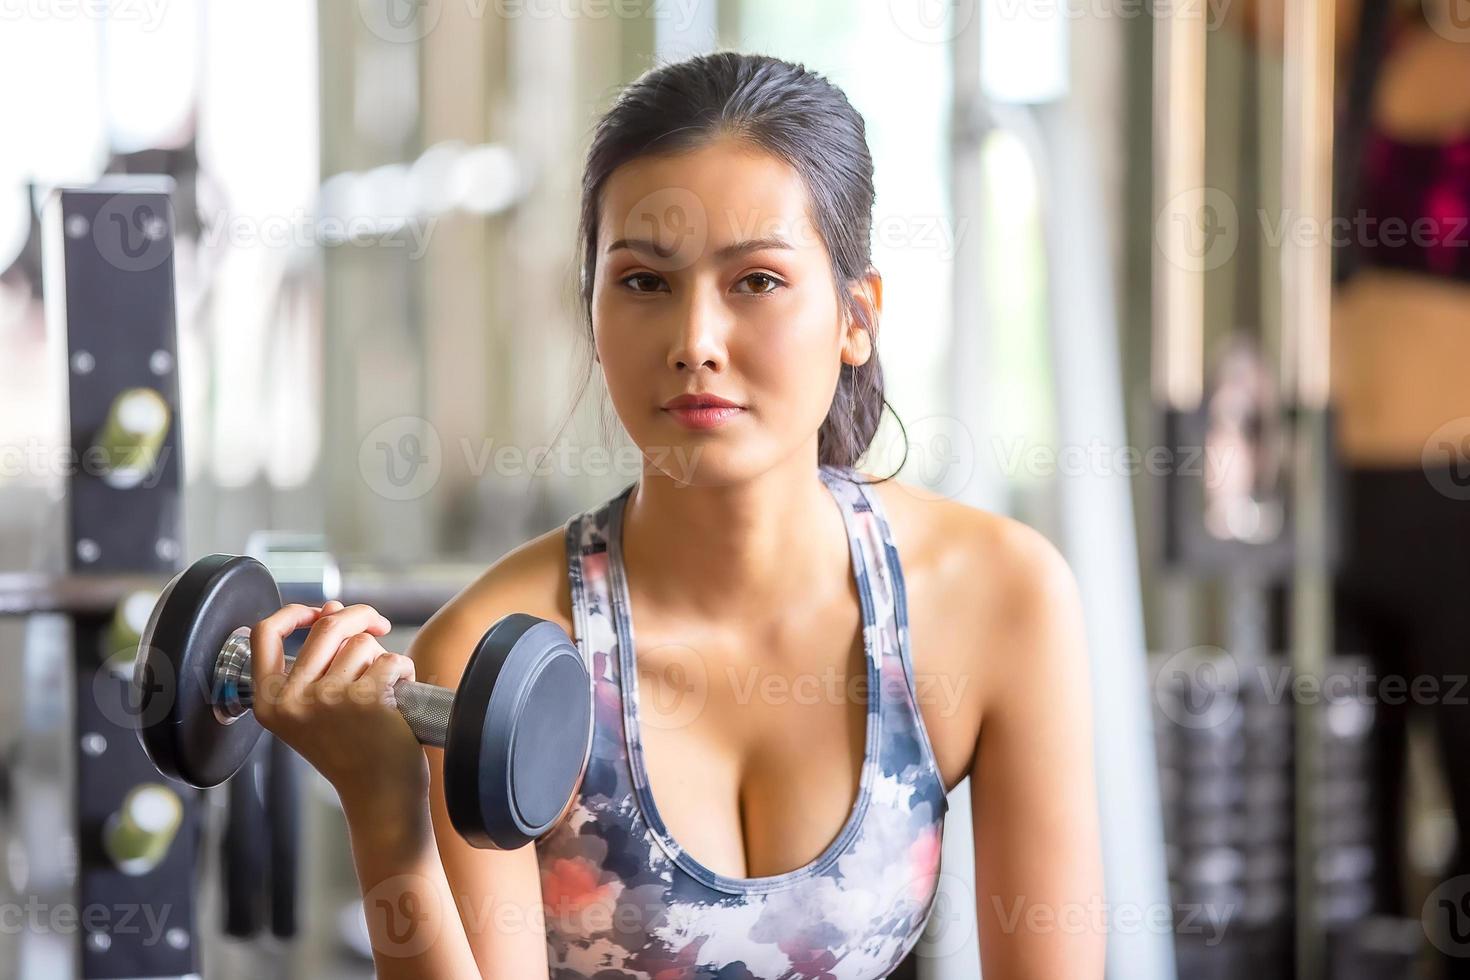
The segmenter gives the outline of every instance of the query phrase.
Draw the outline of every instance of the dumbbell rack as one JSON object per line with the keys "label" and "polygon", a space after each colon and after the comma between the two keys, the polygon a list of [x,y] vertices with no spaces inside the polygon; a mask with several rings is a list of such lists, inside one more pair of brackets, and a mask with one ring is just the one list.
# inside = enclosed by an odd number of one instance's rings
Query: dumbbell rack
{"label": "dumbbell rack", "polygon": [[[153,391],[167,407],[165,432],[145,478],[130,487],[106,478],[107,458],[82,456],[67,477],[67,565],[75,575],[176,572],[182,556],[181,466],[173,257],[173,219],[167,178],[114,178],[92,187],[59,192],[47,254],[47,303],[54,322],[64,323],[70,443],[77,454],[96,446],[124,391]],[[127,650],[113,650],[109,615],[71,613],[74,678],[74,816],[78,856],[75,887],[79,944],[78,975],[87,978],[191,976],[200,972],[193,894],[200,841],[200,810],[197,790],[162,777],[146,758],[130,720],[126,672]],[[182,806],[182,818],[165,851],[142,873],[126,873],[104,845],[104,833],[130,791],[143,784],[166,784]]]}
{"label": "dumbbell rack", "polygon": [[[1225,585],[1228,651],[1208,646],[1153,655],[1154,719],[1170,887],[1176,913],[1175,944],[1180,976],[1208,980],[1248,976],[1262,980],[1286,980],[1299,974],[1303,934],[1321,944],[1320,975],[1329,980],[1408,980],[1421,931],[1419,922],[1372,915],[1375,842],[1372,800],[1374,697],[1366,660],[1329,654],[1320,668],[1320,694],[1296,703],[1296,663],[1278,651],[1285,641],[1269,624],[1269,592],[1290,583],[1299,558],[1292,484],[1279,488],[1288,505],[1278,533],[1255,540],[1224,539],[1205,532],[1206,475],[1203,466],[1179,467],[1164,476],[1160,558],[1170,572],[1217,579]],[[1207,400],[1194,410],[1164,409],[1159,432],[1177,460],[1192,450],[1212,451]],[[1326,466],[1318,506],[1324,530],[1320,559],[1331,569],[1341,553],[1340,474]],[[1330,446],[1333,420],[1330,408],[1307,420],[1318,426],[1321,443]],[[1286,405],[1282,418],[1296,426],[1303,417],[1299,407]],[[1304,451],[1293,441],[1288,453]]]}
{"label": "dumbbell rack", "polygon": [[[1177,922],[1176,946],[1181,976],[1210,980],[1249,976],[1265,980],[1288,980],[1293,974],[1291,950],[1294,882],[1293,777],[1296,716],[1291,698],[1289,666],[1279,658],[1228,657],[1202,649],[1197,656],[1155,655],[1156,692],[1155,721],[1171,889],[1176,909],[1188,913]],[[1327,938],[1328,976],[1338,980],[1361,977],[1407,979],[1416,924],[1371,919],[1374,829],[1369,795],[1373,762],[1369,735],[1374,721],[1370,690],[1360,699],[1352,686],[1367,666],[1353,656],[1330,659],[1323,689],[1334,692],[1320,716],[1317,737],[1325,763],[1316,797],[1320,802],[1313,836],[1319,843],[1315,888],[1319,903],[1310,913]]]}

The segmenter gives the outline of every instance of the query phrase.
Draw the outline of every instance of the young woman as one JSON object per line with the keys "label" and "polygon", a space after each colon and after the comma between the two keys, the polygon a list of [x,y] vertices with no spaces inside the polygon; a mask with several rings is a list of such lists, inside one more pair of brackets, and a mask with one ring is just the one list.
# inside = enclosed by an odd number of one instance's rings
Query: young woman
{"label": "young woman", "polygon": [[[1022,524],[856,471],[884,405],[876,345],[883,289],[868,246],[874,188],[863,120],[838,88],[803,67],[771,58],[721,52],[658,68],[632,84],[596,127],[583,181],[581,294],[588,337],[621,423],[641,450],[642,474],[618,496],[508,553],[424,626],[407,657],[382,650],[387,622],[368,606],[285,607],[252,634],[255,675],[278,692],[256,715],[335,784],[343,803],[381,977],[549,977],[624,980],[885,977],[917,940],[935,903],[946,792],[969,775],[974,813],[978,923],[945,921],[946,930],[977,929],[987,979],[1100,978],[1105,944],[1086,653],[1076,581],[1047,539]],[[454,686],[472,647],[492,621],[515,610],[561,623],[587,655],[596,682],[595,746],[585,782],[566,820],[534,846],[506,853],[474,850],[454,834],[443,806],[441,752],[421,749],[390,702],[391,684],[404,676]],[[311,630],[289,678],[281,679],[281,638],[304,626]]]}

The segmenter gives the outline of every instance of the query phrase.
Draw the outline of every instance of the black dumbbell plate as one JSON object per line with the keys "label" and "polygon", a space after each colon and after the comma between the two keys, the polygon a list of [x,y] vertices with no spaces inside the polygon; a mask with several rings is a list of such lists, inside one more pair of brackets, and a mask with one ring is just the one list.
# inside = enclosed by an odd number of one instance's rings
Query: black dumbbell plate
{"label": "black dumbbell plate", "polygon": [[451,710],[444,762],[446,803],[453,826],[469,843],[482,848],[515,849],[546,833],[566,812],[580,785],[590,754],[592,730],[591,679],[580,653],[560,625],[518,612],[503,617],[485,634],[467,664]]}
{"label": "black dumbbell plate", "polygon": [[250,711],[225,725],[214,713],[211,686],[219,651],[233,632],[275,613],[282,605],[276,583],[264,565],[249,556],[215,554],[199,559],[172,581],[160,599],[141,641],[133,677],[133,704],[138,716],[139,737],[150,759],[162,773],[201,788],[217,785],[238,771],[263,732]]}

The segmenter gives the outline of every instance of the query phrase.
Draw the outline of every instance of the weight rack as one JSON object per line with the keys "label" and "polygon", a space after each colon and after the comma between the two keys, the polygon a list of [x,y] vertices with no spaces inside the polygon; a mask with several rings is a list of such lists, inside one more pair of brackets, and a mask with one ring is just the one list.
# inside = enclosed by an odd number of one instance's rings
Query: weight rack
{"label": "weight rack", "polygon": [[[142,573],[170,575],[178,569],[182,552],[182,478],[173,257],[172,182],[163,177],[111,178],[88,188],[61,190],[52,205],[47,246],[48,311],[64,326],[69,442],[79,456],[67,476],[66,563],[75,574]],[[72,612],[74,827],[78,852],[75,891],[79,920],[79,976],[87,978],[190,976],[200,972],[193,892],[200,840],[200,801],[196,790],[162,777],[143,754],[128,714],[126,598],[112,610]],[[85,913],[96,908],[109,913],[89,920]]]}

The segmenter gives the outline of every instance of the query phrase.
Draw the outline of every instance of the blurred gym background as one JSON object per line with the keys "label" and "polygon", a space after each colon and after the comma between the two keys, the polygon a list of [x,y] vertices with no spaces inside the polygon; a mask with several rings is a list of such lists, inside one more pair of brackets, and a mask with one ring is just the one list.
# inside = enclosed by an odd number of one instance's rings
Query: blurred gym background
{"label": "blurred gym background", "polygon": [[[578,182],[591,125],[623,85],[654,64],[721,47],[775,54],[828,74],[866,117],[878,182],[873,254],[887,285],[879,353],[909,451],[900,479],[1031,522],[1063,547],[1084,588],[1097,694],[1097,755],[1109,888],[1110,977],[1451,977],[1438,960],[1470,954],[1470,881],[1447,877],[1456,827],[1432,742],[1417,723],[1409,732],[1404,910],[1374,908],[1370,698],[1306,699],[1276,677],[1351,675],[1358,663],[1333,647],[1321,601],[1335,555],[1333,477],[1319,377],[1326,369],[1327,249],[1280,233],[1282,215],[1327,220],[1332,170],[1331,3],[1303,0],[1278,33],[1256,31],[1229,2],[982,0],[376,0],[314,4],[282,0],[0,0],[0,574],[0,764],[3,774],[0,976],[371,976],[344,829],[331,789],[305,766],[200,795],[171,866],[193,904],[159,942],[135,944],[80,919],[79,894],[104,904],[115,875],[76,810],[86,761],[128,751],[77,724],[78,679],[97,671],[76,636],[127,628],[125,611],[67,610],[65,597],[33,603],[51,577],[104,568],[157,573],[211,551],[293,555],[318,577],[330,566],[454,587],[517,544],[618,491],[638,472],[597,385],[578,399],[583,360],[574,308]],[[57,324],[59,282],[45,244],[59,189],[92,185],[108,174],[170,177],[176,346],[150,355],[154,374],[177,387],[178,532],[131,563],[76,532],[69,413],[93,372]],[[905,975],[955,980],[977,975],[966,787],[959,788],[946,832],[943,897]],[[1186,457],[1222,431],[1258,465],[1243,486],[1212,486]],[[865,468],[887,474],[904,457],[903,432],[887,417]]]}

